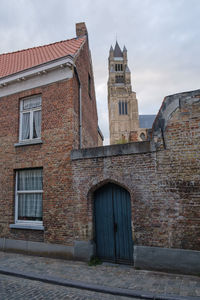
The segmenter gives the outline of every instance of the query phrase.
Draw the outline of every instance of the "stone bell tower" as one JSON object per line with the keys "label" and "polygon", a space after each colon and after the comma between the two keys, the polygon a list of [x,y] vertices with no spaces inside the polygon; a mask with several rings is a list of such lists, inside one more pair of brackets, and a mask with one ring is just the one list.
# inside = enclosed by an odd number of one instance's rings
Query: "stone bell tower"
{"label": "stone bell tower", "polygon": [[139,128],[138,105],[136,97],[136,93],[132,91],[131,80],[131,74],[127,64],[127,51],[125,45],[122,52],[119,46],[117,41],[115,47],[115,49],[111,46],[109,54],[108,62],[109,66],[108,91],[108,98],[109,120],[110,140],[110,144],[122,143],[130,141],[130,132],[137,132]]}

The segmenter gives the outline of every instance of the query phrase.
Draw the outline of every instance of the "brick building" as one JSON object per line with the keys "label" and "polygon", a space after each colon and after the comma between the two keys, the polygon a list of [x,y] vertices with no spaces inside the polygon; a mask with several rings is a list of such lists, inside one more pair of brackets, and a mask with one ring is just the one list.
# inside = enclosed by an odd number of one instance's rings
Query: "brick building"
{"label": "brick building", "polygon": [[[9,243],[15,239],[14,246],[15,248],[18,240],[59,244],[74,243],[74,217],[72,196],[73,192],[70,153],[72,149],[98,146],[98,140],[102,141],[102,135],[98,127],[95,93],[90,51],[89,47],[87,30],[84,23],[78,23],[76,27],[77,38],[52,44],[0,55],[0,192],[0,237],[9,239]],[[35,248],[33,243],[31,249]]]}
{"label": "brick building", "polygon": [[154,122],[150,140],[126,144],[98,147],[98,139],[102,140],[102,135],[98,127],[93,77],[87,34],[84,22],[77,25],[77,38],[49,45],[12,53],[0,55],[0,214],[0,249],[87,260],[95,253],[104,260],[131,263],[140,268],[161,269],[194,273],[200,273],[200,94],[200,90],[182,93],[166,97]]}

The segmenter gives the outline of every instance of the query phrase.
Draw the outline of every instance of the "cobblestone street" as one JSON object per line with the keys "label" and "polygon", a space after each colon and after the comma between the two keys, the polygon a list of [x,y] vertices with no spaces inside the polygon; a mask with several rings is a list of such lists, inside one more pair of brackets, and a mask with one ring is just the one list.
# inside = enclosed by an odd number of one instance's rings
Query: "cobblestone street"
{"label": "cobblestone street", "polygon": [[47,284],[41,282],[28,280],[4,275],[0,275],[0,300],[37,300],[43,299],[54,300],[58,299],[60,300],[64,299],[83,300],[98,300],[102,299],[109,300],[122,300],[135,299],[137,298],[132,298],[116,296],[101,293],[91,292],[84,290],[77,289]]}
{"label": "cobblestone street", "polygon": [[[24,300],[41,299],[75,299],[79,300],[86,299],[102,299],[119,300],[134,299],[136,294],[124,296],[126,294],[121,294],[111,295],[107,293],[101,293],[94,289],[93,291],[85,289],[80,289],[80,284],[85,287],[90,286],[103,287],[115,290],[119,289],[133,293],[137,292],[141,295],[145,295],[149,293],[149,299],[154,299],[154,297],[165,297],[161,299],[169,299],[168,296],[170,296],[174,299],[195,299],[200,299],[200,277],[196,276],[191,276],[141,270],[136,270],[131,266],[117,265],[105,263],[104,264],[90,267],[86,262],[72,261],[32,256],[2,252],[0,252],[0,300],[16,300],[20,299]],[[77,288],[69,287],[70,281],[78,284]],[[55,281],[53,285],[51,281],[41,282],[45,278],[49,279],[53,278]],[[24,278],[12,276],[8,276],[8,274],[13,275],[25,274]],[[27,279],[27,277],[36,276],[38,281]],[[147,296],[143,296],[143,300]]]}

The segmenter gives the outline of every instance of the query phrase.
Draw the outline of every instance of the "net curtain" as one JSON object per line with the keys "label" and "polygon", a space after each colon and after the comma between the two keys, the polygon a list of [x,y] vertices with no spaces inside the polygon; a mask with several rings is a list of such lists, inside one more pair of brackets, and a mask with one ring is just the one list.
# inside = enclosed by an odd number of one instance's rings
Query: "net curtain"
{"label": "net curtain", "polygon": [[[18,184],[17,188],[18,194],[18,217],[19,219],[28,220],[42,220],[42,193],[38,191],[42,191],[43,187],[42,186],[42,171],[41,169],[37,169],[35,170],[25,170],[18,172]],[[33,193],[27,193],[27,191],[33,191]]]}

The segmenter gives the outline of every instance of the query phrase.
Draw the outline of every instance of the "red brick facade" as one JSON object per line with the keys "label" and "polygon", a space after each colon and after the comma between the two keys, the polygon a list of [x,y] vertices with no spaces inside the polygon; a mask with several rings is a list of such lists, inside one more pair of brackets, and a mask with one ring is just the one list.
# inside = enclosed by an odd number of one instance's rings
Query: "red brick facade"
{"label": "red brick facade", "polygon": [[[72,244],[74,240],[74,205],[72,196],[73,192],[70,156],[71,150],[80,148],[80,130],[81,132],[81,148],[98,146],[98,125],[93,77],[90,55],[87,42],[86,42],[80,49],[75,62],[75,67],[72,68],[73,77],[65,80],[6,96],[0,98],[0,191],[0,238],[7,238],[25,240],[66,244]],[[44,231],[39,231],[24,229],[12,229],[8,226],[14,223],[15,207],[15,176],[16,170],[32,168],[38,167],[43,168],[43,217]],[[19,112],[20,100],[26,97],[41,94],[42,104],[41,144],[19,146],[15,146],[19,140],[19,124],[20,116]],[[90,96],[88,90],[88,75],[91,79]],[[79,86],[81,86],[81,104],[82,108],[80,113],[80,95]],[[82,125],[80,129],[80,114],[81,112]]]}

